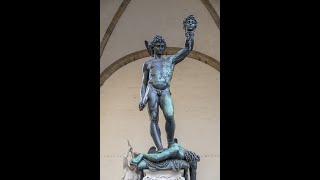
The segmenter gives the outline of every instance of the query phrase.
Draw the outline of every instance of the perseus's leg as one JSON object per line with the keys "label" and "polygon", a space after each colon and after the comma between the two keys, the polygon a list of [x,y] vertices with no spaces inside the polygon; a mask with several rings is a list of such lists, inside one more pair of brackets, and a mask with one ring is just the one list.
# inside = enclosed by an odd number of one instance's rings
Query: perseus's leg
{"label": "perseus's leg", "polygon": [[161,136],[160,129],[158,124],[159,118],[159,97],[157,94],[157,93],[152,91],[151,93],[150,91],[148,102],[148,110],[151,123],[150,126],[150,133],[156,146],[158,150],[162,150],[163,148],[161,140]]}
{"label": "perseus's leg", "polygon": [[168,91],[167,91],[160,96],[160,106],[163,112],[164,116],[166,120],[165,127],[167,135],[168,147],[172,147],[171,146],[174,142],[175,123],[174,118],[174,109],[173,102],[171,97],[171,93]]}

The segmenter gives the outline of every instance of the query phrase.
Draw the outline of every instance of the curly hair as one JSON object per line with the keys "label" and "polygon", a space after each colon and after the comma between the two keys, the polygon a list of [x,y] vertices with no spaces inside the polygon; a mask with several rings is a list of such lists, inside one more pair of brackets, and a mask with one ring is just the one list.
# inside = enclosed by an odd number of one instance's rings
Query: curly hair
{"label": "curly hair", "polygon": [[151,45],[152,49],[157,43],[164,43],[165,48],[166,48],[166,44],[165,40],[162,36],[158,35],[156,35],[153,39],[150,45]]}
{"label": "curly hair", "polygon": [[185,154],[185,158],[187,162],[201,161],[200,160],[199,154],[198,156],[196,153],[195,153],[191,151],[186,150]]}

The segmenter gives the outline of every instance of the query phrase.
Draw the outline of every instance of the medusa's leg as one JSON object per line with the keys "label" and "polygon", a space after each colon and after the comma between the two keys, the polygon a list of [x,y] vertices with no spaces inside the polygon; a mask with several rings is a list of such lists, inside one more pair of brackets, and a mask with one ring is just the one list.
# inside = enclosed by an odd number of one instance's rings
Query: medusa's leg
{"label": "medusa's leg", "polygon": [[190,169],[186,168],[184,170],[184,176],[185,180],[189,180],[189,170]]}
{"label": "medusa's leg", "polygon": [[196,174],[197,166],[197,162],[195,161],[193,162],[191,162],[190,165],[190,180],[196,180]]}

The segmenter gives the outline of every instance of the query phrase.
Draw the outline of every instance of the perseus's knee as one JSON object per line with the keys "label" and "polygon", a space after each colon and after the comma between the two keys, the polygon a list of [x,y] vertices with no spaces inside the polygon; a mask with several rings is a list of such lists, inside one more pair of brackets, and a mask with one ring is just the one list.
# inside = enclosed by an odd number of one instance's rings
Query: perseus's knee
{"label": "perseus's knee", "polygon": [[151,112],[150,115],[151,121],[156,121],[154,122],[158,121],[158,113],[156,112]]}
{"label": "perseus's knee", "polygon": [[174,111],[172,107],[164,107],[163,110],[165,116],[169,118],[169,117],[172,118],[173,118],[174,114]]}
{"label": "perseus's knee", "polygon": [[174,117],[173,113],[168,113],[166,116],[166,120],[170,122],[174,122]]}

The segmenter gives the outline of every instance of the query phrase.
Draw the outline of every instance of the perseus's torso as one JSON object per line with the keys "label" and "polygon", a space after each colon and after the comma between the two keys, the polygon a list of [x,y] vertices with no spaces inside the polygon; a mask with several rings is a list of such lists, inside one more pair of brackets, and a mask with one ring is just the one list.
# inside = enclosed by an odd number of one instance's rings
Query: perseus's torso
{"label": "perseus's torso", "polygon": [[161,59],[150,59],[152,60],[148,61],[149,77],[149,83],[154,87],[158,89],[162,89],[162,90],[170,87],[170,84],[172,77],[174,69],[174,66],[172,62],[168,59],[164,58],[159,58]]}

